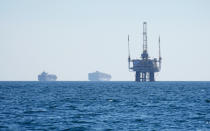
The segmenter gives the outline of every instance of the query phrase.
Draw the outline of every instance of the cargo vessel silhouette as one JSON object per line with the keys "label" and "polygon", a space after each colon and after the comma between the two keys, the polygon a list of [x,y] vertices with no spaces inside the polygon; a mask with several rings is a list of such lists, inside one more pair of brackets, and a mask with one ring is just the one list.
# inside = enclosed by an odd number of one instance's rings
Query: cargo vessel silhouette
{"label": "cargo vessel silhouette", "polygon": [[97,71],[96,72],[90,73],[88,73],[88,77],[89,81],[110,81],[111,79],[111,75]]}
{"label": "cargo vessel silhouette", "polygon": [[57,76],[53,74],[49,74],[45,72],[43,72],[39,75],[38,76],[38,80],[41,81],[56,81],[57,80]]}

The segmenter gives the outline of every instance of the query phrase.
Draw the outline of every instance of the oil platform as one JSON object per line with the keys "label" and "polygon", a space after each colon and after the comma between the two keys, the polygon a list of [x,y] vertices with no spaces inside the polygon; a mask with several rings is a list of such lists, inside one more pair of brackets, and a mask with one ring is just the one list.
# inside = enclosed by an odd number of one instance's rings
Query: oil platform
{"label": "oil platform", "polygon": [[[129,41],[130,43],[129,36],[128,34],[128,65],[129,71],[134,71],[135,73],[135,81],[140,82],[154,82],[155,80],[155,72],[159,72],[161,69],[161,63],[162,57],[161,59],[160,44],[160,36],[158,41],[159,45],[159,59],[155,58],[153,59],[149,58],[148,52],[147,49],[147,23],[145,22],[143,22],[143,51],[140,59],[131,59],[130,54]],[[134,66],[132,67],[131,68],[131,63]]]}

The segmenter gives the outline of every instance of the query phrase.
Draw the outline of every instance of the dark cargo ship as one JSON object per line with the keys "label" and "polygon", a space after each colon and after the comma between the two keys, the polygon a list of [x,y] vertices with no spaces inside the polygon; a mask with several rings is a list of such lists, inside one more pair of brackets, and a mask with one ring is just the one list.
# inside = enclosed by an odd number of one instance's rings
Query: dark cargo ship
{"label": "dark cargo ship", "polygon": [[38,76],[38,80],[41,81],[56,81],[57,80],[57,76],[53,74],[49,74],[45,72],[43,72],[39,75]]}

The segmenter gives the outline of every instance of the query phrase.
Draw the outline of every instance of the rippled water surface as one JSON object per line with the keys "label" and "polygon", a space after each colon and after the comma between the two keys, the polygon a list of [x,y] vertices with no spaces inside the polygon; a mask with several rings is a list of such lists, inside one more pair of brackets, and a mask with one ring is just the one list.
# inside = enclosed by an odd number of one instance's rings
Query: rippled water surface
{"label": "rippled water surface", "polygon": [[125,82],[0,82],[0,130],[58,130],[81,131],[128,131],[155,130],[159,131],[163,130],[170,131],[177,131],[181,130],[210,131],[210,82],[163,82],[147,83]]}

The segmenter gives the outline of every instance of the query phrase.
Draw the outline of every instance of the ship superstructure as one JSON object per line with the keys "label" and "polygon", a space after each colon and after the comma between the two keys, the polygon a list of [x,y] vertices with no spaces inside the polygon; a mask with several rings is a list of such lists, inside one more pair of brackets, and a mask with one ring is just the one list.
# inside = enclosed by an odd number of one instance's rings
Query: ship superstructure
{"label": "ship superstructure", "polygon": [[[144,82],[148,81],[152,82],[155,81],[155,72],[159,72],[161,69],[161,62],[162,60],[160,50],[160,36],[158,41],[159,45],[159,59],[155,58],[154,59],[150,59],[148,54],[147,47],[147,23],[145,22],[143,22],[143,51],[140,59],[132,59],[132,61],[130,56],[129,41],[129,34],[128,37],[128,65],[129,71],[134,71],[135,73],[135,81],[140,82]],[[131,62],[133,66],[131,68],[131,64],[130,64]]]}

